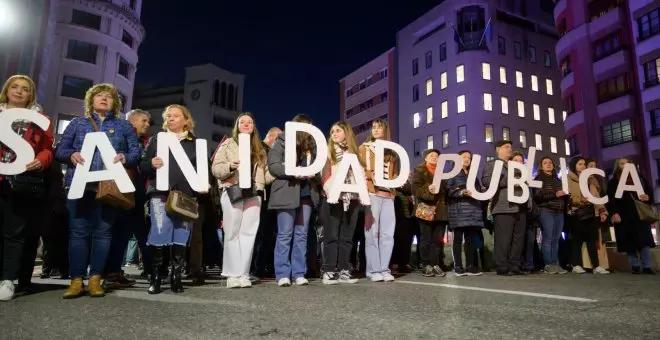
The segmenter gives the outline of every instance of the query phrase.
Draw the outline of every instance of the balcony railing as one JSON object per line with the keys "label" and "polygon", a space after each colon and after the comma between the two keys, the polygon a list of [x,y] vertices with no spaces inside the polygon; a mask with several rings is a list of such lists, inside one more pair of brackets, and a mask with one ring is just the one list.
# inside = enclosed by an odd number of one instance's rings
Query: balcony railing
{"label": "balcony railing", "polygon": [[656,86],[656,85],[660,84],[660,77],[657,77],[653,79],[647,79],[643,84],[645,89]]}
{"label": "balcony railing", "polygon": [[603,142],[603,147],[610,147],[627,143],[632,142],[636,140],[636,136],[634,135],[630,135],[628,136],[623,136],[615,138],[609,139],[604,139]]}

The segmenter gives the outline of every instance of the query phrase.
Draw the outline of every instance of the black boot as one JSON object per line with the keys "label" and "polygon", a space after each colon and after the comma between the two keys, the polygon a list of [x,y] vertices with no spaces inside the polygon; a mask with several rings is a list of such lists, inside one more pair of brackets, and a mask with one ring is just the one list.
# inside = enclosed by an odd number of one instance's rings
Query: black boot
{"label": "black boot", "polygon": [[182,274],[184,270],[185,262],[186,247],[179,245],[172,245],[172,257],[171,261],[172,265],[170,284],[172,292],[177,293],[183,292],[182,278]]}
{"label": "black boot", "polygon": [[162,280],[160,271],[163,259],[163,247],[152,247],[153,261],[151,269],[150,284],[148,291],[149,294],[159,294],[161,291],[161,286]]}

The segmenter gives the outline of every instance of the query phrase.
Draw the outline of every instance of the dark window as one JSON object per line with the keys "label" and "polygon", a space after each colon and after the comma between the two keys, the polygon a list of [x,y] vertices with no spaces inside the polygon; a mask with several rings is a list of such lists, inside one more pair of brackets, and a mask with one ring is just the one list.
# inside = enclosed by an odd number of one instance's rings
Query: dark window
{"label": "dark window", "polygon": [[548,68],[551,68],[552,61],[551,54],[548,50],[544,51],[544,66]]}
{"label": "dark window", "polygon": [[635,140],[634,130],[633,129],[631,119],[626,120],[603,126],[602,130],[603,136],[603,146],[608,147],[625,143],[630,142]]}
{"label": "dark window", "polygon": [[644,68],[645,80],[644,87],[647,88],[656,85],[660,83],[660,58],[653,60],[644,64]]}
{"label": "dark window", "polygon": [[606,36],[605,38],[601,39],[594,43],[594,58],[596,61],[604,58],[622,49],[621,43],[622,33],[620,31],[613,34]]}
{"label": "dark window", "polygon": [[521,60],[522,58],[522,47],[520,42],[516,41],[514,41],[514,55],[516,59]]}
{"label": "dark window", "polygon": [[577,141],[577,136],[573,135],[566,140],[568,140],[570,156],[574,156],[580,154]]}
{"label": "dark window", "polygon": [[601,82],[597,84],[598,92],[598,104],[603,103],[621,96],[627,94],[630,88],[629,83],[628,74],[623,74],[616,77],[611,78]]}
{"label": "dark window", "polygon": [[413,152],[415,157],[419,157],[420,155],[420,141],[419,139],[415,139],[413,143]]}
{"label": "dark window", "polygon": [[71,23],[74,24],[97,30],[100,30],[101,24],[101,16],[86,12],[74,9],[73,11]]}
{"label": "dark window", "polygon": [[533,45],[530,45],[528,48],[529,60],[531,63],[535,63],[537,62],[536,49]]}
{"label": "dark window", "polygon": [[70,76],[64,76],[63,78],[61,94],[62,96],[67,97],[79,99],[83,100],[85,96],[87,90],[92,87],[93,83],[92,80]]}
{"label": "dark window", "polygon": [[382,102],[386,102],[388,99],[388,92],[384,92],[380,94],[380,101]]}
{"label": "dark window", "polygon": [[650,112],[650,116],[652,128],[652,131],[651,131],[653,135],[660,135],[660,109],[655,109],[651,111]]}
{"label": "dark window", "polygon": [[432,51],[427,51],[425,55],[425,68],[428,69],[432,67]]}
{"label": "dark window", "polygon": [[500,36],[498,36],[498,53],[501,55],[505,55],[506,53],[506,41],[504,37]]}
{"label": "dark window", "polygon": [[462,126],[458,126],[458,144],[466,144],[467,142],[467,129],[466,125],[460,125]]}
{"label": "dark window", "polygon": [[445,61],[447,57],[447,48],[446,43],[442,43],[439,48],[439,60],[441,61]]}
{"label": "dark window", "polygon": [[660,7],[659,7],[641,17],[637,20],[639,35],[638,39],[643,40],[660,33]]}
{"label": "dark window", "polygon": [[227,104],[227,108],[230,110],[234,110],[235,108],[235,96],[234,94],[235,88],[233,84],[229,84],[228,86],[227,97],[228,99]]}
{"label": "dark window", "polygon": [[623,0],[598,0],[596,1],[590,1],[588,5],[589,16],[591,20],[593,20],[604,15],[610,11],[616,8],[622,4]]}
{"label": "dark window", "polygon": [[418,86],[417,84],[413,86],[413,102],[415,102],[419,100],[419,84]]}
{"label": "dark window", "polygon": [[121,112],[125,112],[126,102],[127,104],[127,99],[126,97],[123,93],[119,92],[118,93],[120,99],[121,105]]}
{"label": "dark window", "polygon": [[222,82],[220,86],[220,107],[225,108],[227,108],[227,84],[224,82]]}
{"label": "dark window", "polygon": [[133,48],[134,42],[134,38],[128,33],[124,30],[123,29],[122,37],[122,41],[127,45],[132,48]]}
{"label": "dark window", "polygon": [[76,40],[69,40],[67,54],[67,58],[70,59],[77,60],[93,64],[96,64],[97,56],[98,46],[93,44]]}
{"label": "dark window", "polygon": [[418,74],[419,70],[419,63],[418,58],[415,58],[412,62],[412,74],[413,76]]}
{"label": "dark window", "polygon": [[487,50],[487,40],[484,36],[486,25],[485,11],[483,7],[475,5],[464,7],[457,12],[457,19],[456,32],[458,35],[455,39],[458,44],[458,52],[469,50],[482,49]]}
{"label": "dark window", "polygon": [[576,110],[575,106],[574,97],[573,95],[569,95],[565,100],[566,104],[567,114],[571,114],[575,112]]}
{"label": "dark window", "polygon": [[129,79],[130,64],[124,58],[120,57],[118,68],[118,74],[123,76],[124,78]]}
{"label": "dark window", "polygon": [[570,57],[567,56],[561,63],[560,68],[563,76],[565,76],[571,73],[572,72],[570,64]]}
{"label": "dark window", "polygon": [[212,103],[217,106],[219,104],[220,92],[220,83],[218,79],[217,79],[213,81],[212,98]]}

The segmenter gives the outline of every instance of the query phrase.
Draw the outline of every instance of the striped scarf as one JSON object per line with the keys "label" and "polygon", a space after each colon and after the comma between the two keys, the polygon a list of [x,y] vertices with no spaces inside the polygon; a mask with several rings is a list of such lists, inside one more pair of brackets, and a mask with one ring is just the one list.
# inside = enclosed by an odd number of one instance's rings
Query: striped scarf
{"label": "striped scarf", "polygon": [[[372,154],[375,154],[375,143],[371,142],[366,142],[363,144],[365,147],[365,160],[367,169],[365,170],[370,171],[374,171],[374,169],[371,169],[371,160]],[[389,180],[389,178],[390,162],[384,162],[383,177],[385,180]]]}
{"label": "striped scarf", "polygon": [[[343,159],[343,155],[347,148],[346,144],[341,144],[336,143],[334,144],[335,158],[338,165]],[[350,192],[342,192],[340,198],[343,203],[344,211],[347,211],[351,201],[354,199],[354,194]],[[346,184],[356,184],[352,169],[349,170],[344,182]]]}

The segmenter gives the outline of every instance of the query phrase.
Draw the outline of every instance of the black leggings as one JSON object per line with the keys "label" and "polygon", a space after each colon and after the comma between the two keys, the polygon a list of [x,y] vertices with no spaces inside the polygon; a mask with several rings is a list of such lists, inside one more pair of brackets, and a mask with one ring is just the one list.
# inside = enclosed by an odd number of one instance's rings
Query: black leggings
{"label": "black leggings", "polygon": [[[474,263],[475,252],[475,248],[474,246],[479,228],[469,227],[461,227],[453,230],[453,249],[454,267],[463,267],[461,250],[464,249],[466,263],[468,267],[472,267]],[[463,241],[465,241],[464,247],[463,245]]]}
{"label": "black leggings", "polygon": [[434,266],[443,263],[439,260],[444,256],[443,248],[444,244],[443,239],[447,226],[446,222],[436,221],[429,221],[419,220],[421,239],[420,243],[421,249],[421,258],[424,265]]}
{"label": "black leggings", "polygon": [[599,228],[595,222],[596,221],[580,221],[572,217],[571,218],[572,248],[572,264],[575,266],[584,266],[582,259],[582,244],[586,242],[587,251],[592,263],[592,270],[599,266],[599,260],[597,250],[597,243],[599,239],[598,234]]}

